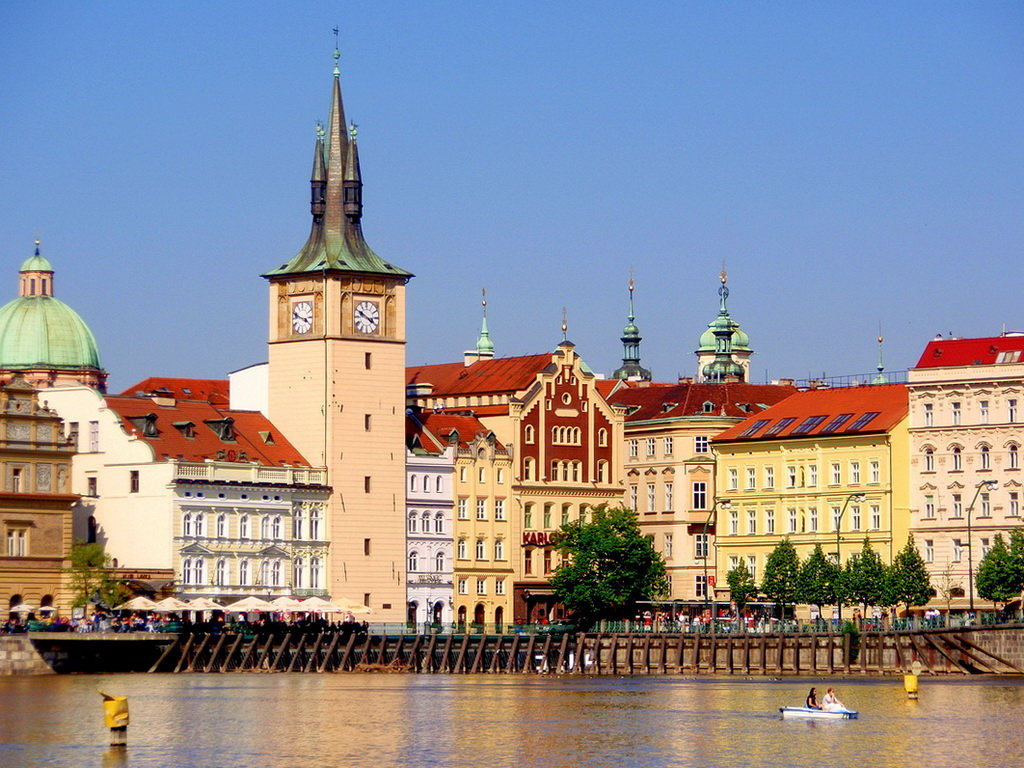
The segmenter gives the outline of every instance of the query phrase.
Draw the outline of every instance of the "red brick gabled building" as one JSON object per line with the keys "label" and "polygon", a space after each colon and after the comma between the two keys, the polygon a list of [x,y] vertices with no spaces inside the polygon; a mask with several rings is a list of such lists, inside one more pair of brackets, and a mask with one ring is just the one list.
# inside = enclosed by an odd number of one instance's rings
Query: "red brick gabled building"
{"label": "red brick gabled building", "polygon": [[513,586],[513,621],[518,622],[557,621],[565,617],[563,607],[556,603],[548,580],[558,561],[549,537],[565,522],[584,516],[591,507],[604,503],[617,504],[622,502],[621,465],[623,409],[609,405],[598,389],[598,381],[569,341],[563,341],[552,353],[508,358],[468,357],[465,362],[407,368],[407,382],[411,401],[425,409],[470,412],[508,448],[513,458],[511,494],[512,550],[516,552],[515,580]]}

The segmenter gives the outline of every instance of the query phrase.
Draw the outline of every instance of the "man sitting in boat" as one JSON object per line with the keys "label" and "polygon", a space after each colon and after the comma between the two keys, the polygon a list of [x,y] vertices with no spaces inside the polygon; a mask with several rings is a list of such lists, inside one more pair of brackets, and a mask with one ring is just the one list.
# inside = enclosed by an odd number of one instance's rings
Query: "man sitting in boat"
{"label": "man sitting in boat", "polygon": [[818,704],[816,696],[816,688],[812,687],[807,695],[804,706],[809,709],[815,709],[819,710],[823,708]]}
{"label": "man sitting in boat", "polygon": [[823,699],[822,706],[821,708],[830,712],[840,712],[847,711],[846,707],[836,696],[834,688],[830,687]]}

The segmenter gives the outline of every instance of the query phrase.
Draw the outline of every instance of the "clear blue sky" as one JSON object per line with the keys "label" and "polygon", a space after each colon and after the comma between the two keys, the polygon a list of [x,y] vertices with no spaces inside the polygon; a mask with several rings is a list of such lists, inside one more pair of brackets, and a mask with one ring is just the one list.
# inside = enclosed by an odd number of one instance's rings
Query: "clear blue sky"
{"label": "clear blue sky", "polygon": [[500,356],[544,351],[559,341],[562,306],[569,308],[570,337],[593,368],[609,372],[619,364],[630,266],[634,269],[643,361],[661,381],[693,373],[696,339],[717,311],[717,273],[728,262],[731,311],[752,338],[754,378],[866,372],[876,364],[875,335],[882,322],[888,368],[908,368],[936,332],[978,336],[1024,328],[1021,295],[1024,231],[1024,3],[526,2],[511,3],[372,2],[232,3],[4,3],[0,14],[0,296],[15,296],[17,271],[38,232],[57,271],[57,293],[93,327],[115,391],[149,375],[213,377],[266,358],[266,284],[258,275],[295,254],[308,232],[308,185],[314,121],[327,115],[334,25],[341,26],[343,86],[348,115],[359,124],[365,188],[364,232],[378,254],[417,274],[409,287],[409,363],[451,362],[476,341],[480,286],[488,287],[491,332]]}

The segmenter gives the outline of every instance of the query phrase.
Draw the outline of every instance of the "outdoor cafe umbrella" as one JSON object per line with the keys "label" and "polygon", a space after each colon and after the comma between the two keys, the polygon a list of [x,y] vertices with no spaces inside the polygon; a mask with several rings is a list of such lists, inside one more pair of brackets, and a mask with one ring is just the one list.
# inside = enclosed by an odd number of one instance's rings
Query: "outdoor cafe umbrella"
{"label": "outdoor cafe umbrella", "polygon": [[26,603],[22,603],[9,608],[9,612],[14,613],[29,613],[38,610],[37,607]]}
{"label": "outdoor cafe umbrella", "polygon": [[224,606],[211,599],[204,597],[197,597],[189,602],[188,607],[189,610],[200,611],[221,611],[226,610]]}
{"label": "outdoor cafe umbrella", "polygon": [[249,596],[229,605],[225,606],[225,610],[229,612],[241,613],[256,612],[271,612],[279,610],[276,606],[269,602],[254,596]]}
{"label": "outdoor cafe umbrella", "polygon": [[290,612],[296,610],[301,605],[302,601],[286,596],[281,596],[269,602],[282,612]]}
{"label": "outdoor cafe umbrella", "polygon": [[313,596],[302,601],[296,606],[297,610],[305,612],[318,613],[332,613],[342,611],[343,609],[329,601],[317,596]]}
{"label": "outdoor cafe umbrella", "polygon": [[176,613],[185,610],[192,610],[191,605],[187,602],[178,599],[173,597],[168,597],[156,603],[151,610],[155,612],[172,613]]}
{"label": "outdoor cafe umbrella", "polygon": [[144,596],[137,596],[124,603],[115,607],[115,610],[150,611],[156,607],[157,603],[149,598]]}
{"label": "outdoor cafe umbrella", "polygon": [[369,614],[373,612],[371,608],[357,601],[342,597],[338,597],[331,601],[339,610],[355,614]]}

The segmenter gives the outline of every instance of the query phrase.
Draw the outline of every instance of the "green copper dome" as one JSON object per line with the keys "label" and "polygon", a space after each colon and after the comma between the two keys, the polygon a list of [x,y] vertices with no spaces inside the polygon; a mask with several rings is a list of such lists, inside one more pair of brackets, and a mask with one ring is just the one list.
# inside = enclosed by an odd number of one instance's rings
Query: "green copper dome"
{"label": "green copper dome", "polygon": [[[76,312],[61,301],[51,296],[35,295],[16,298],[0,308],[0,369],[23,369],[42,368],[65,369],[101,369],[97,345],[92,332]],[[23,266],[21,271],[39,271],[35,266]],[[50,266],[43,257],[31,257],[26,264],[38,259]]]}
{"label": "green copper dome", "polygon": [[53,267],[47,259],[39,254],[38,247],[36,253],[28,258],[21,266],[20,271],[45,272],[53,272]]}

